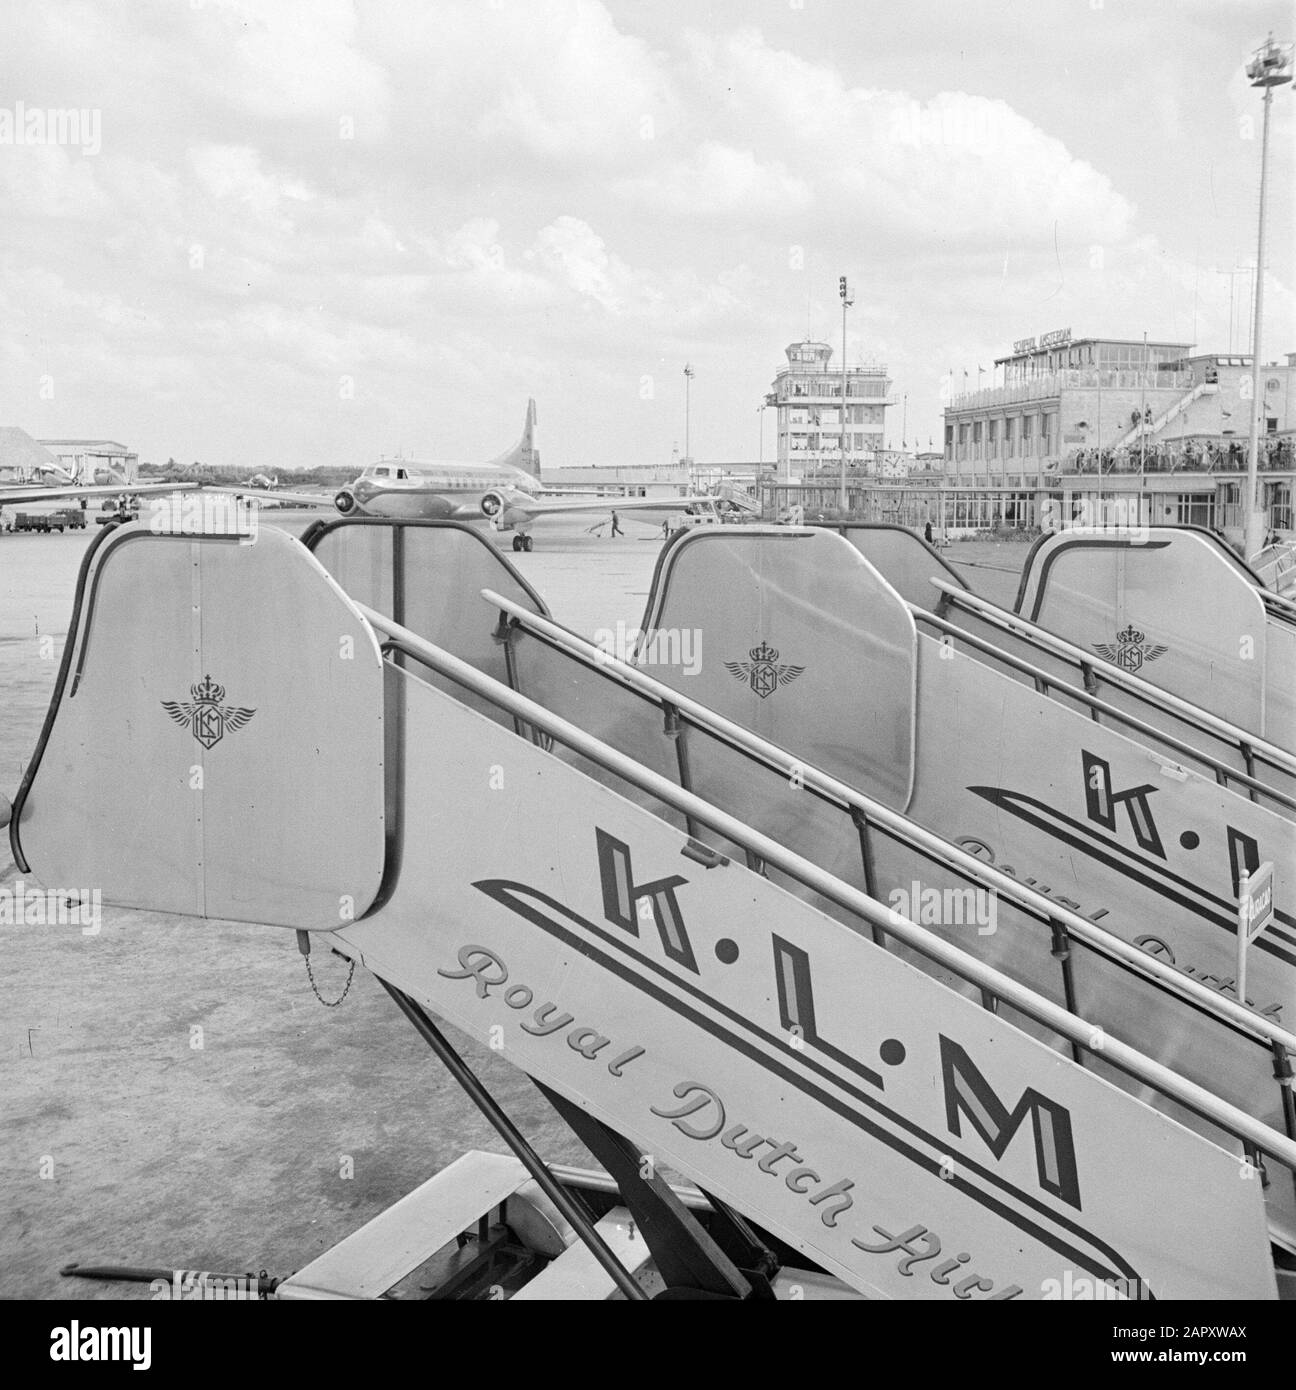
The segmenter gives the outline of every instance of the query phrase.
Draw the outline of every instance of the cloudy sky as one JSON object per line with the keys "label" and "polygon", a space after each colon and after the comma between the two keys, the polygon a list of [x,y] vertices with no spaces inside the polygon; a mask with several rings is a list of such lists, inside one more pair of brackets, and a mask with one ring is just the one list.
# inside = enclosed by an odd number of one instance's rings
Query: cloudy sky
{"label": "cloudy sky", "polygon": [[[1220,273],[1254,262],[1261,105],[1241,69],[1267,31],[1292,39],[1291,6],[1275,0],[726,0],[100,0],[7,6],[0,120],[0,420],[39,436],[113,436],[143,456],[267,468],[362,464],[386,452],[479,459],[513,443],[529,394],[537,398],[546,465],[667,461],[684,434],[683,364],[693,363],[692,446],[700,461],[756,458],[760,401],[788,343],[808,332],[839,345],[838,274],[856,287],[847,354],[885,360],[908,403],[908,440],[940,439],[941,382],[990,365],[1016,339],[1052,329],[1229,347],[1231,285],[1234,348],[1244,347],[1250,276]],[[1274,99],[1265,354],[1296,350],[1292,222],[1292,87]],[[83,129],[33,143],[29,113],[72,108],[91,113]]]}

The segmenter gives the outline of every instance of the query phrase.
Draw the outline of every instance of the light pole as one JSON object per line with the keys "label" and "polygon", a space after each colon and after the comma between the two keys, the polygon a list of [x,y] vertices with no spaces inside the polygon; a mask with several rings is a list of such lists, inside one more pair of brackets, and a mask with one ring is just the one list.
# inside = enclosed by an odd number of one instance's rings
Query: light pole
{"label": "light pole", "polygon": [[1104,521],[1102,498],[1103,492],[1103,446],[1102,423],[1102,346],[1099,342],[1095,347],[1097,395],[1096,425],[1097,443],[1097,522],[1101,527]]}
{"label": "light pole", "polygon": [[839,294],[842,301],[842,359],[841,363],[842,381],[841,404],[841,443],[839,501],[839,511],[844,515],[847,510],[847,388],[848,384],[846,352],[847,330],[847,310],[853,305],[854,299],[849,293],[847,276],[839,276]]}
{"label": "light pole", "polygon": [[1142,366],[1141,379],[1140,428],[1140,490],[1144,485],[1144,477],[1146,469],[1146,440],[1147,432],[1146,389],[1146,377],[1148,369],[1147,334],[1145,330],[1143,337],[1144,355]]}
{"label": "light pole", "polygon": [[1263,291],[1265,270],[1265,214],[1268,140],[1273,89],[1292,80],[1291,45],[1274,44],[1271,34],[1245,70],[1252,86],[1264,88],[1258,243],[1256,268],[1253,335],[1252,393],[1247,478],[1245,498],[1243,559],[1249,560],[1258,553],[1262,545],[1258,491],[1258,455],[1261,417],[1265,409],[1261,384],[1261,358]]}
{"label": "light pole", "polygon": [[692,468],[692,461],[690,439],[690,388],[691,380],[694,374],[690,364],[686,363],[683,370],[685,380],[686,392],[685,435],[685,462],[688,467]]}

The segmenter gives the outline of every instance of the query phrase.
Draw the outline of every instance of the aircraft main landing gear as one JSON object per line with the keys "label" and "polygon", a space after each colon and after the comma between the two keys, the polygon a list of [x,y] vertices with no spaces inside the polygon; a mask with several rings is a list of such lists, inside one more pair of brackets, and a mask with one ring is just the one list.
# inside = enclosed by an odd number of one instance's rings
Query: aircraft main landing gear
{"label": "aircraft main landing gear", "polygon": [[515,552],[530,552],[533,548],[533,541],[530,535],[514,535],[512,545]]}

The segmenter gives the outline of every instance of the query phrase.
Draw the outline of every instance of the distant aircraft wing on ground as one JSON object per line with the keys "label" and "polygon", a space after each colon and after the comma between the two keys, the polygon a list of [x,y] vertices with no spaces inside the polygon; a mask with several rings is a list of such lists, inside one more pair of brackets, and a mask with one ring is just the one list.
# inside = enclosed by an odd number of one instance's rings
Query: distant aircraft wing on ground
{"label": "distant aircraft wing on ground", "polygon": [[31,486],[0,487],[0,506],[16,503],[28,503],[48,500],[115,497],[123,495],[142,496],[153,494],[192,491],[199,487],[194,483],[122,483],[87,486],[67,485],[56,487],[35,485]]}
{"label": "distant aircraft wing on ground", "polygon": [[507,497],[504,509],[507,519],[512,521],[564,514],[624,512],[639,510],[666,512],[685,510],[691,507],[713,507],[716,499],[708,496],[666,497],[605,497],[597,498],[553,497],[512,494]]}
{"label": "distant aircraft wing on ground", "polygon": [[277,489],[272,490],[261,488],[245,487],[229,484],[202,484],[200,489],[205,492],[219,492],[247,498],[254,498],[295,505],[334,507],[334,492],[308,493]]}

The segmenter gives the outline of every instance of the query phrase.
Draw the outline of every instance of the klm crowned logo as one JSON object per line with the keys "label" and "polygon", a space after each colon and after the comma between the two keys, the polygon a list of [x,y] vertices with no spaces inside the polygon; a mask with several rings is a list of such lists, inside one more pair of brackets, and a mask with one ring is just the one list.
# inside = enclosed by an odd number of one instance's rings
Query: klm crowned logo
{"label": "klm crowned logo", "polygon": [[778,665],[779,651],[765,642],[749,650],[750,662],[725,662],[724,666],[736,680],[747,680],[752,690],[764,700],[780,686],[790,684],[805,670],[803,665]]}
{"label": "klm crowned logo", "polygon": [[225,688],[213,682],[208,674],[202,682],[191,686],[192,702],[161,701],[162,706],[177,725],[190,728],[196,740],[209,750],[220,742],[226,732],[236,731],[248,722],[256,711],[250,708],[224,705]]}
{"label": "klm crowned logo", "polygon": [[1094,648],[1107,660],[1132,673],[1139,671],[1144,663],[1153,661],[1167,650],[1167,645],[1147,643],[1143,640],[1145,635],[1131,624],[1117,634],[1116,644],[1094,643]]}

